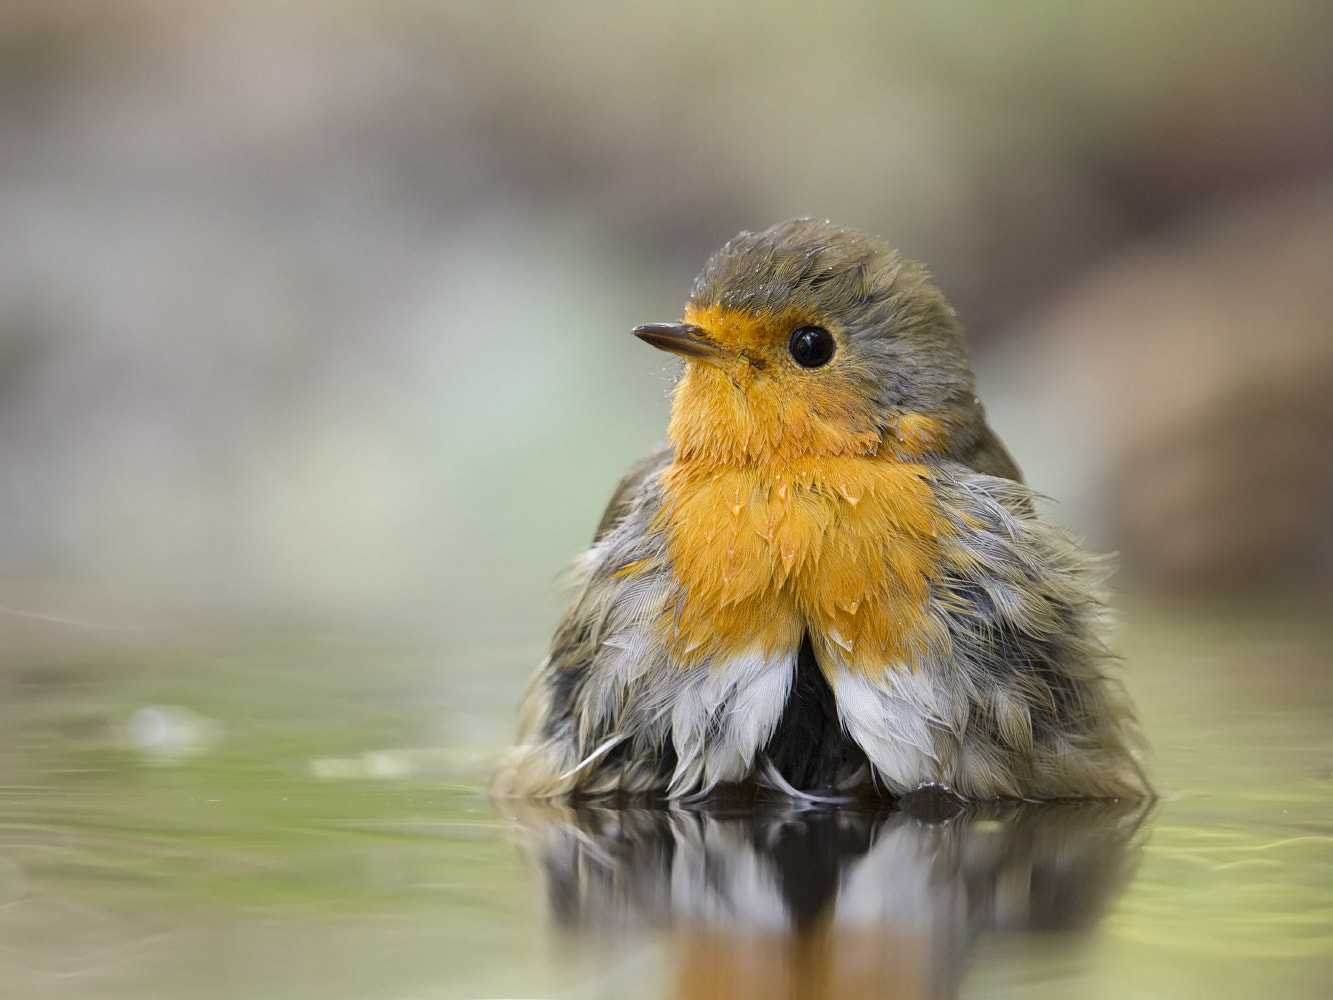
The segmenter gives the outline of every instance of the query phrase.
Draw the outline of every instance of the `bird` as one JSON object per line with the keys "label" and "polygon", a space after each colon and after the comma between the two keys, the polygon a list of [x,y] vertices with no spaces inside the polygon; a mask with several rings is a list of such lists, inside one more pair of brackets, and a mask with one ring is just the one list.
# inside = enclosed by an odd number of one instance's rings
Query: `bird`
{"label": "bird", "polygon": [[666,441],[647,453],[618,483],[588,548],[568,571],[569,601],[546,656],[524,693],[519,738],[500,760],[491,786],[499,796],[619,801],[698,801],[748,788],[795,799],[899,798],[925,791],[966,799],[1142,798],[1151,794],[1139,757],[1142,737],[1107,642],[1106,561],[1040,512],[1040,500],[986,420],[958,316],[925,269],[873,235],[805,217],[734,237],[709,258],[692,287],[682,322],[639,325],[636,337],[684,360],[673,395]]}

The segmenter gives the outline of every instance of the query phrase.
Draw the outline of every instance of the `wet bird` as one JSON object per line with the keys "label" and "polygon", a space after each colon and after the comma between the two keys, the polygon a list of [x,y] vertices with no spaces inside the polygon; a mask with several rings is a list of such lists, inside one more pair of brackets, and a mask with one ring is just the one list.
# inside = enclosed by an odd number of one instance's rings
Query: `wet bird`
{"label": "wet bird", "polygon": [[968,798],[1138,797],[1148,790],[1135,756],[1133,710],[1107,668],[1113,659],[1103,644],[1102,564],[1038,512],[1036,497],[984,417],[956,315],[923,268],[870,235],[803,218],[734,238],[713,255],[695,281],[682,323],[639,326],[637,337],[685,360],[674,394],[667,441],[640,460],[619,483],[589,548],[571,570],[571,602],[526,696],[520,741],[503,759],[494,786],[503,795],[697,798],[734,785],[766,787],[794,796],[903,795],[934,786]]}

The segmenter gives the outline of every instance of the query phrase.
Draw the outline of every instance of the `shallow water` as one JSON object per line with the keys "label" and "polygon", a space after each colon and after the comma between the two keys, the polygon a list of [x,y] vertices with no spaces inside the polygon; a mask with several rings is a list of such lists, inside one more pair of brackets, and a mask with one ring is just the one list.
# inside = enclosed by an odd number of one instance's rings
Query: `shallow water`
{"label": "shallow water", "polygon": [[439,656],[328,637],[265,639],[75,635],[59,629],[28,629],[7,643],[0,669],[0,995],[7,997],[620,997],[624,996],[1325,997],[1333,988],[1333,678],[1329,623],[1235,609],[1214,614],[1133,607],[1119,644],[1152,747],[1149,767],[1163,796],[1149,811],[1073,806],[891,812],[570,811],[493,807],[482,791],[487,756],[503,743],[530,650]]}

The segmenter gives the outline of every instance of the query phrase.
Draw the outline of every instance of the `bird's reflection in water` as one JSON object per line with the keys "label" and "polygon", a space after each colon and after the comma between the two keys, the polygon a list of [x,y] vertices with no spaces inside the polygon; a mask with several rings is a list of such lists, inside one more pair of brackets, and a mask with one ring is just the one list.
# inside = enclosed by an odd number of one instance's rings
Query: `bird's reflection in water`
{"label": "bird's reflection in water", "polygon": [[1078,931],[1092,927],[1123,888],[1136,861],[1144,807],[1111,802],[993,803],[963,807],[949,798],[927,795],[888,808],[793,808],[790,803],[724,809],[565,807],[510,803],[511,818],[544,882],[551,914],[558,927],[594,941],[623,944],[629,935],[669,930],[674,983],[657,992],[684,997],[949,997],[957,994],[974,941],[985,932]]}

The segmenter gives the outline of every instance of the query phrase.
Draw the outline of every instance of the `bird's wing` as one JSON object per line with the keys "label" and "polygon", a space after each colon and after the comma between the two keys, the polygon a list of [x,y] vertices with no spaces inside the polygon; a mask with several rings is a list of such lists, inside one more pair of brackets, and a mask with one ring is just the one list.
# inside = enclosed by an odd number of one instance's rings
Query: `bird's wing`
{"label": "bird's wing", "polygon": [[998,477],[1020,483],[1023,482],[1021,471],[1004,445],[987,423],[982,420],[980,432],[972,442],[951,456],[975,472],[985,475]]}
{"label": "bird's wing", "polygon": [[637,502],[645,483],[673,460],[674,446],[667,442],[661,442],[638,460],[619,481],[597,527],[593,540],[594,544],[600,541],[621,522]]}
{"label": "bird's wing", "polygon": [[879,677],[849,668],[837,643],[815,636],[815,651],[832,684],[843,723],[889,789],[903,794],[924,783],[945,784],[968,796],[1032,798],[1142,796],[1146,788],[1133,756],[1137,736],[1132,713],[1118,683],[1107,673],[1114,660],[1102,643],[1104,608],[1100,600],[1105,563],[1084,553],[1067,532],[1036,514],[1031,490],[1009,479],[976,474],[952,462],[940,470],[932,486],[952,531],[940,533],[940,565],[933,583],[923,644],[909,662],[889,663]]}
{"label": "bird's wing", "polygon": [[746,650],[721,661],[677,662],[661,630],[679,598],[659,517],[664,501],[659,475],[671,460],[672,449],[660,446],[638,463],[620,482],[591,548],[575,561],[569,576],[572,599],[555,633],[551,650],[526,693],[522,743],[510,752],[497,778],[501,792],[528,795],[664,793],[681,797],[745,777],[783,712],[798,650]]}
{"label": "bird's wing", "polygon": [[650,451],[622,477],[596,531],[592,546],[573,562],[566,579],[572,598],[557,628],[550,651],[525,693],[521,743],[510,751],[497,774],[497,790],[508,794],[555,795],[640,789],[668,782],[675,765],[669,754],[671,703],[684,674],[666,668],[664,649],[654,641],[655,626],[671,598],[671,579],[662,556],[663,542],[653,524],[663,501],[657,479],[672,457],[673,449],[664,443]]}

